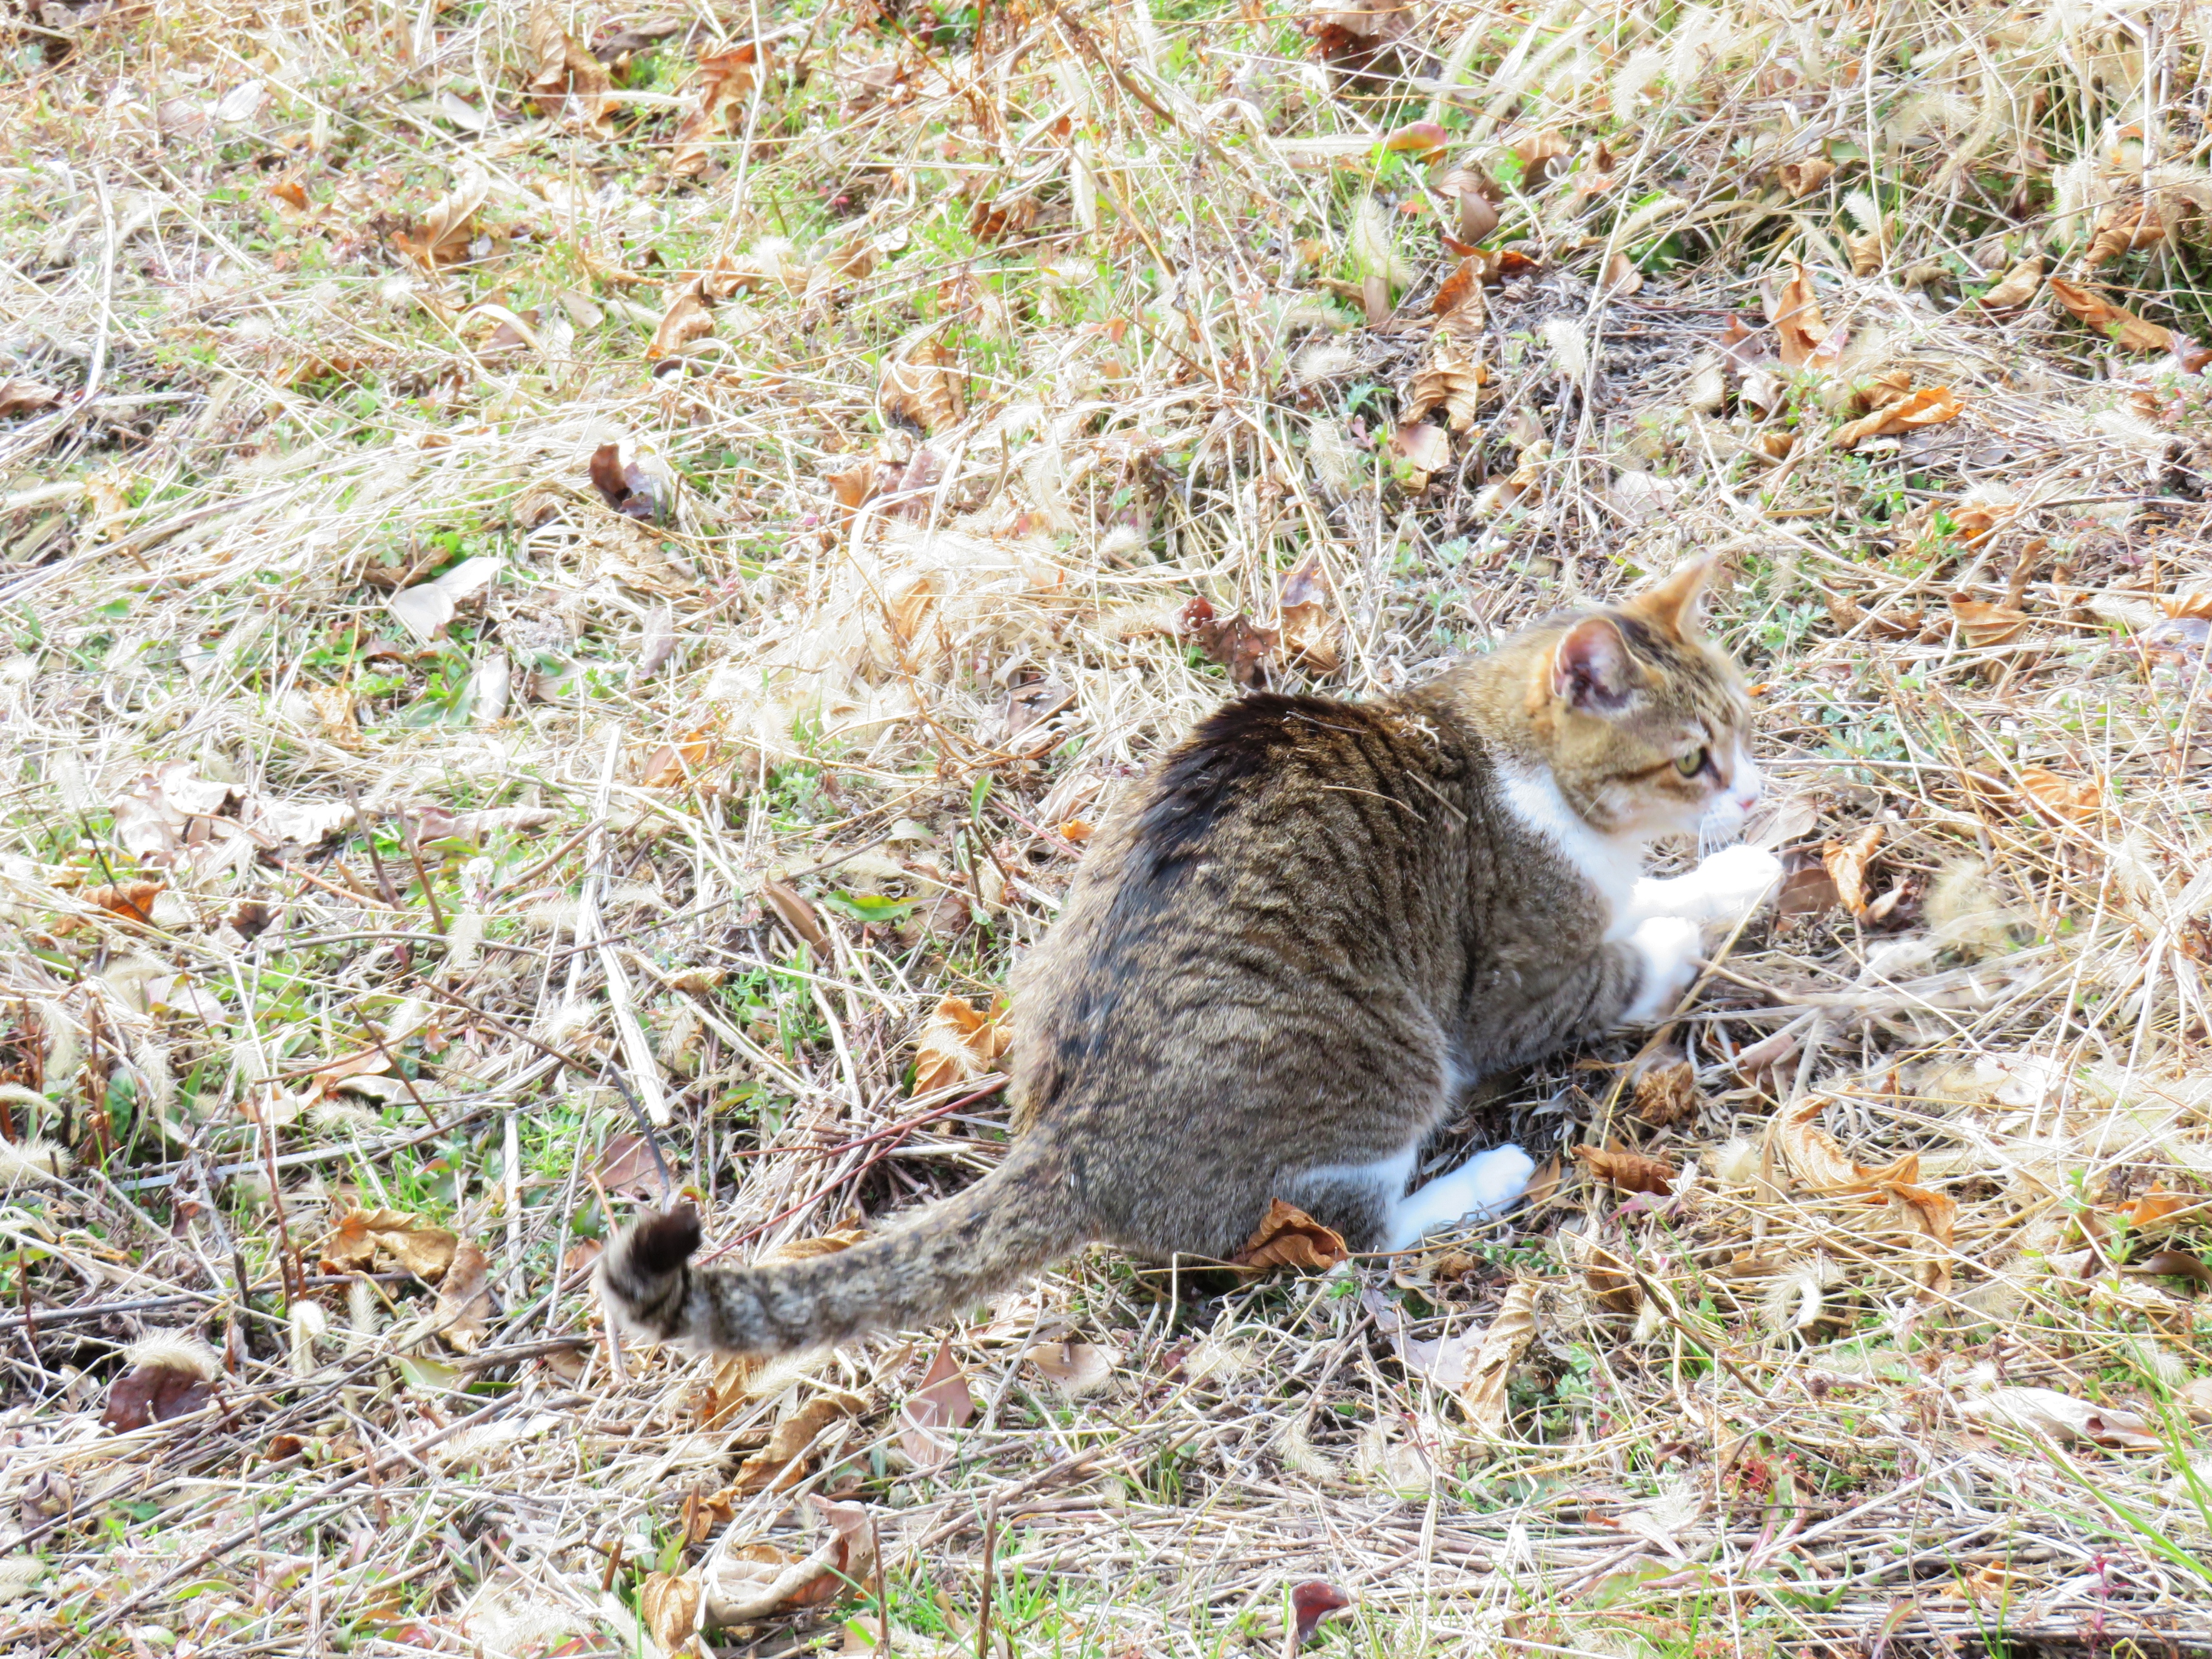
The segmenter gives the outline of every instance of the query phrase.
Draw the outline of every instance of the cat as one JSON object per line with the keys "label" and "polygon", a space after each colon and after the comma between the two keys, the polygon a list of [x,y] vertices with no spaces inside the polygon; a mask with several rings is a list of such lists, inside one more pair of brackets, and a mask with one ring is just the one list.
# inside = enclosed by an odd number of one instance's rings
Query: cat
{"label": "cat", "polygon": [[1640,873],[1646,844],[1668,836],[1732,836],[1758,795],[1760,777],[1747,748],[1751,708],[1734,664],[1700,635],[1696,617],[1709,567],[1695,563],[1622,605],[1559,614],[1411,690],[1365,703],[1263,692],[1224,705],[1157,763],[1097,831],[1053,928],[1016,969],[1012,1076],[1014,1138],[1001,1166],[968,1189],[843,1252],[763,1267],[692,1268],[702,1227],[689,1207],[637,1221],[604,1253],[599,1281],[616,1317],[639,1334],[720,1352],[769,1354],[931,1322],[1097,1242],[1152,1258],[1227,1259],[1247,1243],[1277,1197],[1335,1230],[1354,1252],[1400,1251],[1454,1221],[1495,1216],[1524,1191],[1534,1164],[1519,1146],[1497,1146],[1407,1193],[1421,1147],[1475,1079],[1673,1009],[1696,970],[1701,927],[1747,915],[1781,873],[1771,853],[1736,845],[1670,880]]}

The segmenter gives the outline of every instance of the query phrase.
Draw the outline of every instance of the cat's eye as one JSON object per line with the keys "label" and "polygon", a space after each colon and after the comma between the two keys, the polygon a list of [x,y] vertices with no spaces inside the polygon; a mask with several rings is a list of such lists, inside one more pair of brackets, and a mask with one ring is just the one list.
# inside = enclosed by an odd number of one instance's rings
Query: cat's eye
{"label": "cat's eye", "polygon": [[1678,757],[1674,763],[1678,771],[1686,778],[1694,778],[1707,769],[1709,763],[1709,751],[1705,746],[1699,746]]}

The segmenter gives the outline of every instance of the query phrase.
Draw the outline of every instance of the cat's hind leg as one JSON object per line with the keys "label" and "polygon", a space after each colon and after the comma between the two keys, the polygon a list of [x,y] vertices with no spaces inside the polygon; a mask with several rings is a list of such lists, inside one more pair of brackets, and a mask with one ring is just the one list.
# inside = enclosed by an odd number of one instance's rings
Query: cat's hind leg
{"label": "cat's hind leg", "polygon": [[1390,1208],[1385,1248],[1395,1251],[1410,1249],[1428,1233],[1467,1218],[1490,1219],[1498,1215],[1525,1193],[1535,1167],[1533,1158],[1519,1146],[1508,1144],[1478,1153],[1454,1170],[1429,1182],[1418,1190],[1401,1198]]}

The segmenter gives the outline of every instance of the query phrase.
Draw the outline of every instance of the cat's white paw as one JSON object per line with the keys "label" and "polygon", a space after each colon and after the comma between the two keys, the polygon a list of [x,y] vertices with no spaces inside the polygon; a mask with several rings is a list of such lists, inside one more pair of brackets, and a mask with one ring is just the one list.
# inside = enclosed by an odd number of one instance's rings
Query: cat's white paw
{"label": "cat's white paw", "polygon": [[1408,1249],[1426,1234],[1467,1218],[1490,1219],[1525,1193],[1535,1167],[1533,1158],[1518,1146],[1508,1144],[1478,1153],[1458,1168],[1433,1180],[1395,1204],[1390,1218],[1390,1249]]}
{"label": "cat's white paw", "polygon": [[1644,977],[1637,996],[1623,1012],[1623,1023],[1644,1023],[1671,1012],[1694,977],[1700,940],[1700,923],[1679,915],[1650,917],[1638,925],[1627,941],[1644,963]]}
{"label": "cat's white paw", "polygon": [[[1733,922],[1749,912],[1783,878],[1782,861],[1770,850],[1746,844],[1731,847],[1705,859],[1686,879],[1686,895],[1698,900],[1698,920]],[[1680,914],[1694,914],[1686,908]]]}

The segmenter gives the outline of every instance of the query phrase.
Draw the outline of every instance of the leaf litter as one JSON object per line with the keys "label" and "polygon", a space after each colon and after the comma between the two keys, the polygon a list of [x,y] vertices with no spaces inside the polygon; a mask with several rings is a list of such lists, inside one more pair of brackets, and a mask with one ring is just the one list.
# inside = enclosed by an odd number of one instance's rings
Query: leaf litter
{"label": "leaf litter", "polygon": [[[26,38],[4,193],[27,283],[0,357],[0,704],[18,756],[0,896],[27,945],[0,964],[0,1159],[14,1400],[1,1492],[42,1573],[3,1608],[17,1646],[311,1647],[345,1627],[419,1647],[571,1650],[738,1626],[767,1643],[871,1628],[878,1540],[903,1652],[916,1621],[968,1637],[994,1494],[994,1564],[1043,1578],[1103,1650],[1210,1639],[1216,1620],[1314,1583],[1355,1591],[1362,1640],[1610,1650],[1725,1622],[1735,1646],[1846,1649],[2010,1631],[2160,1647],[2207,1635],[2184,1553],[2209,1547],[2168,1434],[2204,1415],[2206,902],[2192,693],[2206,651],[2201,307],[2171,276],[2202,255],[2204,142],[2170,100],[2203,65],[2202,21],[2181,15],[2146,54],[2118,17],[1711,9],[1561,24],[1504,9],[822,10],[638,20],[506,1],[357,30],[320,7],[276,38],[228,4],[155,22],[118,11]],[[623,1093],[650,1087],[672,1174],[740,1260],[805,1259],[988,1170],[1003,1147],[1004,982],[1132,769],[1238,690],[1373,694],[1562,605],[1610,597],[1701,549],[1726,567],[1712,622],[1760,684],[1758,757],[1800,815],[1775,827],[1784,900],[1735,937],[1676,1028],[1530,1067],[1454,1119],[1428,1172],[1510,1137],[1552,1169],[1518,1216],[1376,1261],[1285,1222],[1262,1273],[1160,1273],[1095,1252],[940,1330],[759,1367],[611,1346],[587,1284],[608,1226],[666,1194]],[[140,1349],[182,1327],[197,1346],[179,1370]]]}

